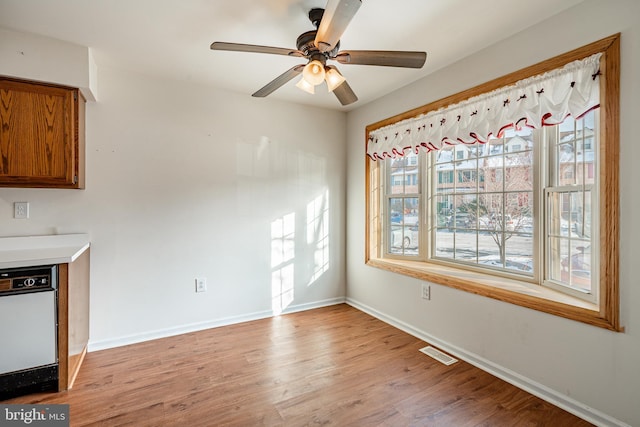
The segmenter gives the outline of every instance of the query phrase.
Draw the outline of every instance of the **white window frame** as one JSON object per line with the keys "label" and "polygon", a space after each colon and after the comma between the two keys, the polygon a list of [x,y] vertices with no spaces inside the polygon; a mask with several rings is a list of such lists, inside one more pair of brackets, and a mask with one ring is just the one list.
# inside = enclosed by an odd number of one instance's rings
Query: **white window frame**
{"label": "white window frame", "polygon": [[[385,164],[382,168],[380,187],[383,195],[380,199],[382,204],[379,208],[383,214],[381,220],[385,231],[383,237],[384,257],[400,259],[404,258],[413,259],[417,256],[422,255],[423,251],[422,245],[418,245],[418,251],[414,250],[413,247],[406,247],[403,243],[399,246],[392,242],[392,235],[400,230],[400,234],[409,233],[415,227],[421,228],[422,221],[422,217],[419,216],[417,221],[409,223],[404,221],[405,213],[401,213],[402,221],[398,224],[392,224],[391,199],[417,199],[417,205],[420,207],[423,203],[422,193],[423,185],[423,174],[421,165],[423,161],[422,155],[413,156],[407,157],[405,168],[417,168],[417,180],[415,184],[411,183],[405,178],[411,175],[403,174],[402,184],[405,188],[415,185],[417,191],[413,192],[406,191],[393,193],[389,189],[389,185],[397,185],[392,183],[393,177],[397,176],[389,165]],[[422,240],[423,233],[419,233],[419,240]],[[404,242],[404,235],[402,241]]]}

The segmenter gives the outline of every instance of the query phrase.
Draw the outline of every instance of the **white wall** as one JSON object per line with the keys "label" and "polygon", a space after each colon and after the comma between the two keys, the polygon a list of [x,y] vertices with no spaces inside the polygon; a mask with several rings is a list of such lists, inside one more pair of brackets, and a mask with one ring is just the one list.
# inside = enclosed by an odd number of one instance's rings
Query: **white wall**
{"label": "white wall", "polygon": [[[635,135],[640,111],[640,91],[637,82],[640,71],[640,3],[635,0],[598,1],[588,0],[580,5],[435,73],[430,76],[349,114],[348,118],[347,261],[348,298],[351,302],[410,331],[433,339],[473,361],[524,385],[601,424],[616,423],[615,419],[633,426],[640,426],[640,410],[638,406],[640,391],[640,292],[638,273],[633,267],[637,262],[637,243],[640,239],[640,223],[637,219],[640,208],[640,198],[637,184],[640,180],[640,146]],[[442,286],[432,285],[432,301],[421,300],[418,280],[364,266],[364,130],[367,125],[474,86],[613,34],[622,32],[621,107],[621,181],[620,266],[621,318],[626,333],[616,333]],[[526,24],[526,16],[513,16]]]}
{"label": "white wall", "polygon": [[18,32],[0,27],[0,75],[59,84],[79,88],[87,100],[95,101],[97,96],[96,65],[90,48],[34,34]]}
{"label": "white wall", "polygon": [[[87,104],[87,170],[85,190],[26,189],[0,189],[0,236],[87,232],[91,235],[91,312],[90,349],[102,348],[200,328],[266,316],[284,309],[301,309],[345,300],[344,219],[346,114],[246,96],[183,82],[165,80],[99,65],[100,101]],[[272,249],[272,223],[293,212],[294,246],[279,260]],[[328,194],[328,232],[318,228],[317,221],[308,239],[307,204]],[[12,218],[14,201],[29,201],[31,219],[18,220]],[[328,233],[329,256],[323,260],[316,257],[316,240]],[[272,292],[294,287],[289,299],[272,306]],[[207,277],[209,292],[195,294],[194,278]],[[316,261],[324,261],[325,270],[313,278]],[[332,123],[315,132],[313,123]],[[276,275],[284,265],[283,276]]]}

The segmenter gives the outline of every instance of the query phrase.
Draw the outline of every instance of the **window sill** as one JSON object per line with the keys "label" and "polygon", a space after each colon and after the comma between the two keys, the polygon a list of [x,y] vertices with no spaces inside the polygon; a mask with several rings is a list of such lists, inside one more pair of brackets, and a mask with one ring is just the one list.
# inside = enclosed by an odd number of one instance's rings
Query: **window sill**
{"label": "window sill", "polygon": [[480,295],[539,311],[611,330],[622,331],[622,328],[616,329],[610,320],[599,306],[545,287],[534,285],[530,283],[437,264],[415,261],[388,259],[369,259],[367,265],[389,271]]}

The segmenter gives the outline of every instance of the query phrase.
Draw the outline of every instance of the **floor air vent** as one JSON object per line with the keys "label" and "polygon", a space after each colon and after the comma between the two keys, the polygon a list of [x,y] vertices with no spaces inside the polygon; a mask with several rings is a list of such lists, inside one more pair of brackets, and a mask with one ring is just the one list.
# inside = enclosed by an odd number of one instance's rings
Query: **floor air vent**
{"label": "floor air vent", "polygon": [[433,358],[446,365],[450,365],[458,361],[458,360],[431,346],[428,346],[421,349],[419,351]]}

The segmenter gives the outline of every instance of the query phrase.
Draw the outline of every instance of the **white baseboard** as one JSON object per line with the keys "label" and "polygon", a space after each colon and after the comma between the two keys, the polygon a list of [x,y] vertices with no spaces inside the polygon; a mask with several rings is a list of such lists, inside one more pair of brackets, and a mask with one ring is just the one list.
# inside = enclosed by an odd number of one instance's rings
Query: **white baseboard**
{"label": "white baseboard", "polygon": [[[88,345],[88,351],[91,352],[133,344],[151,340],[163,338],[203,330],[272,317],[276,315],[272,310],[267,310],[258,312],[195,323],[130,335],[109,339],[97,341],[90,341]],[[344,303],[346,302],[345,297],[339,297],[315,302],[288,306],[281,314],[285,314],[308,310]]]}
{"label": "white baseboard", "polygon": [[445,351],[505,381],[579,417],[597,426],[606,427],[632,427],[627,424],[558,392],[508,369],[438,338],[397,319],[351,298],[347,298],[346,303],[387,323]]}

